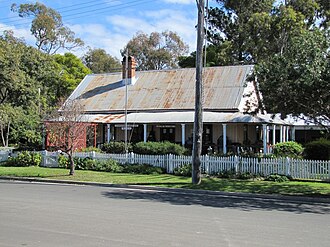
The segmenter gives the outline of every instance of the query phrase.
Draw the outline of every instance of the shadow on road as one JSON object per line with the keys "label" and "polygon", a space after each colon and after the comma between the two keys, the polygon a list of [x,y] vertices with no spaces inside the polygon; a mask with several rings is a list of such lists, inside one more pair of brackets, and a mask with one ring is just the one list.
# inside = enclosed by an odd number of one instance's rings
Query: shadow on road
{"label": "shadow on road", "polygon": [[220,208],[233,208],[246,211],[260,210],[267,211],[273,211],[271,210],[291,212],[299,214],[305,213],[324,214],[330,214],[330,207],[329,203],[309,202],[292,200],[282,199],[274,199],[258,197],[255,198],[246,196],[204,194],[200,193],[197,194],[181,192],[156,191],[152,190],[137,190],[118,189],[102,192],[102,195],[109,198],[118,199],[140,200],[147,201],[152,201],[172,204],[175,205],[193,205]]}

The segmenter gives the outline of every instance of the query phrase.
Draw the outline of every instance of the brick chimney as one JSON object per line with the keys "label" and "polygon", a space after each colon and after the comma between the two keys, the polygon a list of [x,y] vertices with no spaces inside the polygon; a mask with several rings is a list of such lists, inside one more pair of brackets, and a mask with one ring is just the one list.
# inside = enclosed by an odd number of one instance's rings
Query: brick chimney
{"label": "brick chimney", "polygon": [[[134,83],[136,79],[135,77],[136,67],[137,64],[134,57],[132,56],[128,56],[128,68],[127,75],[128,79],[127,81],[128,85],[134,84]],[[123,83],[125,83],[126,73],[126,56],[124,56],[122,63],[122,73]]]}

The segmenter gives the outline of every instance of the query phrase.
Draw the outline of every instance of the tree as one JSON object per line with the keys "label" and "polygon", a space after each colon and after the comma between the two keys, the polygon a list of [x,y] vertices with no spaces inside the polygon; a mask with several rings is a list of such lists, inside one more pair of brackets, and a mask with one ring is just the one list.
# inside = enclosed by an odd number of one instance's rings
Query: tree
{"label": "tree", "polygon": [[[4,36],[0,36],[0,101],[1,105],[7,105],[6,110],[15,109],[15,116],[7,127],[6,134],[10,143],[14,144],[18,144],[25,147],[29,146],[34,148],[41,147],[41,135],[40,131],[42,125],[41,116],[57,103],[58,99],[54,92],[55,85],[61,85],[59,76],[60,72],[53,57],[25,44],[23,40],[15,38],[12,32],[5,32]],[[65,95],[67,94],[68,90],[66,90]]]}
{"label": "tree", "polygon": [[8,147],[9,143],[9,138],[10,134],[11,126],[21,109],[16,107],[12,107],[10,104],[6,103],[4,104],[0,104],[0,126],[1,142],[4,147]]}
{"label": "tree", "polygon": [[253,39],[261,40],[256,36],[250,37],[251,33],[247,32],[250,18],[256,14],[269,13],[272,9],[274,0],[242,0],[238,1],[228,0],[217,0],[219,7],[211,7],[208,12],[209,13],[208,22],[209,22],[208,35],[209,42],[214,45],[221,47],[223,46],[229,48],[229,52],[226,52],[230,58],[224,59],[225,64],[220,65],[239,64],[249,64],[254,62],[254,58],[249,49],[249,40]]}
{"label": "tree", "polygon": [[[221,65],[246,64],[257,63],[265,61],[274,56],[274,54],[283,53],[290,42],[291,38],[298,36],[307,30],[314,28],[322,28],[326,30],[329,25],[330,8],[329,1],[319,0],[288,0],[284,1],[266,0],[217,0],[219,7],[210,7],[208,21],[208,40],[210,44],[218,47],[217,51],[219,55],[209,58],[211,62],[217,63]],[[218,56],[223,58],[217,61]]]}
{"label": "tree", "polygon": [[[53,58],[49,54],[45,54],[30,46],[28,46],[21,40],[15,38],[11,32],[7,32],[4,36],[0,36],[0,103],[10,103],[14,106],[21,106],[25,109],[31,107],[37,108],[40,102],[48,100],[46,95],[42,93],[47,91],[48,85],[53,85],[57,80],[57,72]],[[51,105],[54,102],[50,102]]]}
{"label": "tree", "polygon": [[89,50],[82,58],[83,63],[95,74],[100,73],[106,73],[113,72],[117,70],[121,70],[121,65],[120,61],[116,58],[106,53],[107,52],[103,49],[89,49]]}
{"label": "tree", "polygon": [[[208,45],[206,48],[206,65],[203,66],[210,67],[222,65],[226,65],[233,64],[234,62],[233,58],[230,56],[231,48],[230,42],[224,42],[220,45]],[[183,56],[179,57],[179,61],[178,65],[182,68],[191,68],[195,67],[196,59],[196,51],[194,51],[188,56]],[[204,46],[203,51],[205,48]]]}
{"label": "tree", "polygon": [[33,17],[31,28],[30,30],[32,34],[36,39],[36,45],[38,49],[43,51],[49,54],[54,54],[61,48],[65,49],[70,50],[74,48],[83,46],[84,42],[80,39],[75,37],[75,33],[63,24],[61,15],[55,10],[47,7],[41,3],[37,2],[33,4],[13,4],[11,8],[13,12],[18,12],[19,16],[23,18],[29,17]]}
{"label": "tree", "polygon": [[78,100],[67,100],[62,106],[59,110],[54,111],[46,120],[47,137],[49,145],[55,150],[59,150],[67,154],[69,158],[70,162],[70,175],[74,175],[75,171],[75,166],[73,156],[74,151],[78,148],[80,148],[80,141],[85,139],[88,134],[88,127],[90,124],[86,123],[84,118],[83,111],[84,111],[83,106],[79,104]]}
{"label": "tree", "polygon": [[187,53],[188,51],[188,47],[176,33],[171,31],[167,31],[160,33],[156,32],[152,32],[149,36],[142,32],[138,32],[127,44],[121,52],[124,57],[127,48],[130,56],[134,56],[136,60],[138,70],[157,70],[173,68],[177,68],[178,66],[179,57]]}
{"label": "tree", "polygon": [[56,71],[58,71],[58,77],[59,77],[57,82],[50,86],[55,94],[56,99],[67,98],[71,93],[78,85],[84,78],[86,75],[91,73],[90,69],[87,68],[78,57],[71,53],[65,53],[64,55],[56,54],[55,53],[54,58],[56,65]]}
{"label": "tree", "polygon": [[[330,41],[328,32],[316,29],[305,32],[301,35],[292,39],[283,53],[276,55],[268,61],[259,64],[256,68],[256,73],[263,98],[263,103],[267,111],[273,113],[281,113],[284,118],[289,114],[299,117],[303,114],[321,125],[326,121],[330,122],[330,76],[329,72],[330,64]],[[327,129],[328,133],[330,129],[328,125]]]}

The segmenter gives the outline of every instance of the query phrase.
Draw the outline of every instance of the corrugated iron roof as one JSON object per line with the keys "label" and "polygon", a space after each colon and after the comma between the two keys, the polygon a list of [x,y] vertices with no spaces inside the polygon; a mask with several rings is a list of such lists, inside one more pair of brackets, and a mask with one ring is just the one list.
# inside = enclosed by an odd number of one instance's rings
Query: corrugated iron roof
{"label": "corrugated iron roof", "polygon": [[[195,102],[195,74],[196,70],[193,68],[186,69],[167,70],[153,71],[144,71],[136,72],[136,84],[128,86],[128,111],[144,111],[167,110],[193,110]],[[210,109],[218,111],[234,110],[237,109],[242,98],[245,82],[253,67],[252,65],[243,65],[241,66],[235,66],[215,67],[205,68],[203,74],[203,82],[204,102],[203,106],[205,110]],[[103,112],[107,113],[114,112],[122,112],[125,107],[125,87],[121,77],[122,73],[113,73],[109,74],[94,74],[86,76],[69,98],[74,99],[79,98],[84,106],[86,112]]]}

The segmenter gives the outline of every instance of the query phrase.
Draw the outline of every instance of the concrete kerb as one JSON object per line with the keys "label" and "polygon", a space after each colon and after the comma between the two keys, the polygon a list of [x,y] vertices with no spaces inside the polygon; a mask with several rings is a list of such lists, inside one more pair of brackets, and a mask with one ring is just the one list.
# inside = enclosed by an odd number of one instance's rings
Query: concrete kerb
{"label": "concrete kerb", "polygon": [[230,192],[215,191],[203,190],[190,189],[172,188],[166,188],[153,186],[141,185],[136,185],[116,184],[108,183],[86,182],[78,181],[62,180],[46,179],[40,178],[18,177],[4,176],[0,176],[0,180],[28,182],[56,184],[78,185],[85,186],[94,186],[114,188],[129,190],[140,190],[158,192],[162,193],[162,192],[179,194],[183,194],[195,196],[202,195],[200,196],[205,196],[224,197],[228,198],[239,199],[277,201],[283,201],[303,203],[330,203],[330,197],[317,197],[307,196],[291,195],[269,194],[256,194],[252,193]]}

